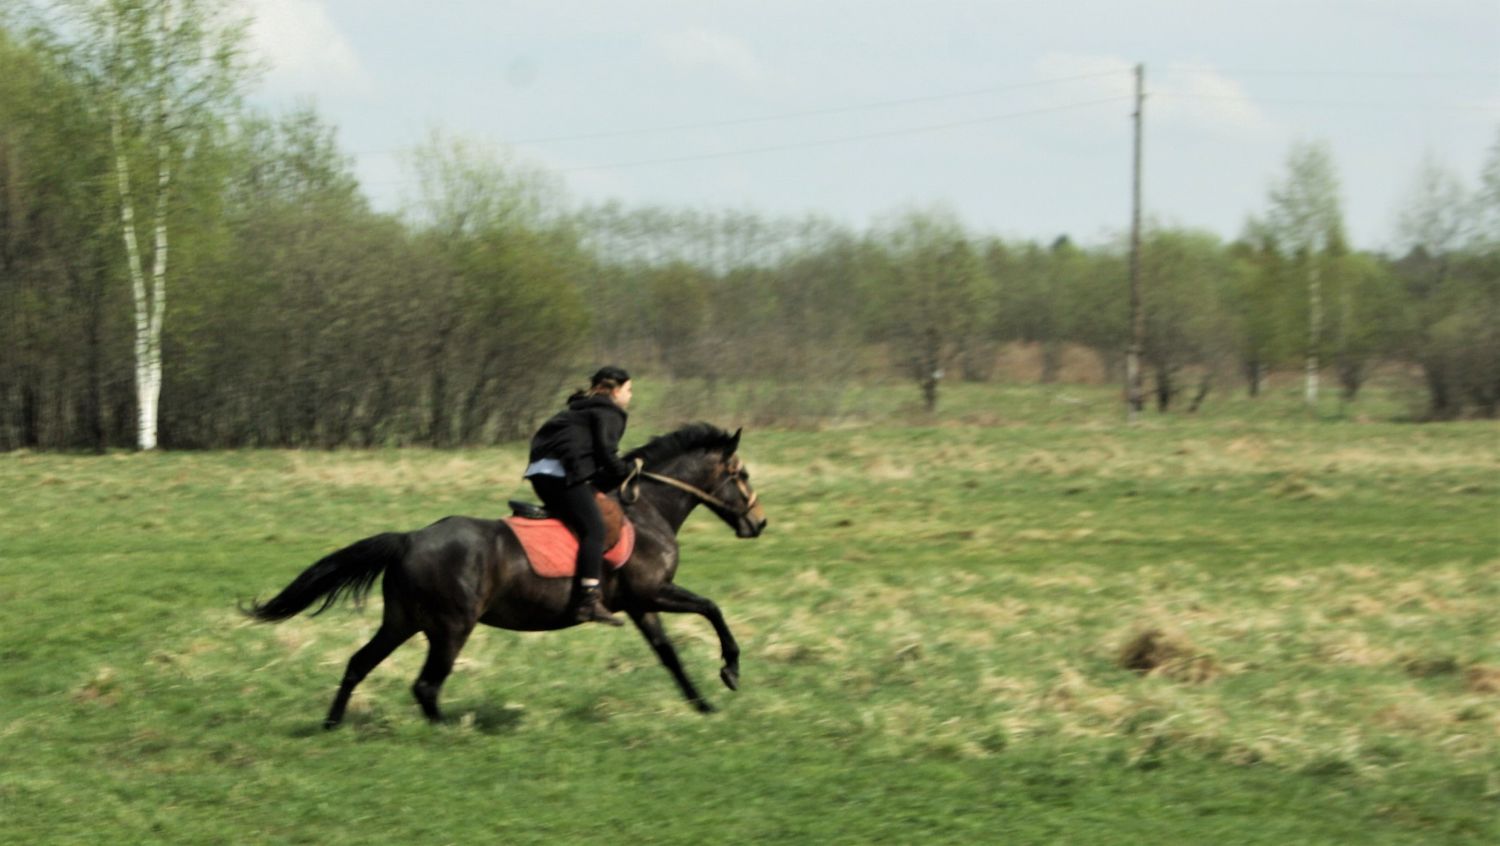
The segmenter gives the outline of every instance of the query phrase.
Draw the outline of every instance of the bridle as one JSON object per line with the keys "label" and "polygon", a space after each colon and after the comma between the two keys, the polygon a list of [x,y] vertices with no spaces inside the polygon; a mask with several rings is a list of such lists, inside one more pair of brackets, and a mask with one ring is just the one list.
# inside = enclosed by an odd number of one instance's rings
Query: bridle
{"label": "bridle", "polygon": [[678,479],[643,470],[643,461],[636,459],[632,470],[621,486],[621,500],[629,505],[639,499],[639,482],[642,478],[652,480],[691,494],[705,503],[738,518],[748,516],[758,503],[758,493],[750,489],[743,474],[744,466],[738,456],[731,456],[726,467],[728,475],[718,487],[729,481],[734,481],[745,503],[743,507],[736,507],[717,496]]}

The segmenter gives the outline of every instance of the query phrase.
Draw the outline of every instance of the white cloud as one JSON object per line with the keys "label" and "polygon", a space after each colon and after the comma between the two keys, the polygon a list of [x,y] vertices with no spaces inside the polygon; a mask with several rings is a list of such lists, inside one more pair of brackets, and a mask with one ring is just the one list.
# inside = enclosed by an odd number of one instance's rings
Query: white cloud
{"label": "white cloud", "polygon": [[[1157,67],[1148,63],[1145,68],[1146,110],[1147,120],[1163,120],[1198,128],[1232,132],[1261,131],[1274,128],[1274,122],[1238,82],[1205,65],[1177,63]],[[1135,63],[1116,56],[1049,53],[1036,62],[1037,77],[1052,79],[1091,77],[1072,84],[1087,87],[1089,99],[1132,95],[1134,90],[1133,70]]]}
{"label": "white cloud", "polygon": [[1166,77],[1160,86],[1154,86],[1161,95],[1162,111],[1165,117],[1236,131],[1259,131],[1273,128],[1273,121],[1239,83],[1207,67],[1174,64],[1168,66]]}
{"label": "white cloud", "polygon": [[683,70],[715,70],[726,74],[736,80],[749,85],[759,85],[769,81],[770,75],[764,65],[748,44],[730,35],[702,28],[695,28],[662,35],[656,39],[656,48],[674,65]]}
{"label": "white cloud", "polygon": [[322,0],[250,0],[253,22],[250,31],[250,40],[256,52],[271,63],[268,81],[279,88],[325,92],[332,90],[365,90],[368,86],[368,77],[352,45],[337,29]]}

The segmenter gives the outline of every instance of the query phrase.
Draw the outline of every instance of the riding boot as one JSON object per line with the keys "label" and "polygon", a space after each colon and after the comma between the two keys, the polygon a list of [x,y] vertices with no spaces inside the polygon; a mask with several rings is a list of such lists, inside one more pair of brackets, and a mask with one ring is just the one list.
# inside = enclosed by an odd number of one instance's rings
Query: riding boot
{"label": "riding boot", "polygon": [[624,625],[617,617],[613,616],[603,604],[600,589],[597,584],[580,585],[574,620],[579,623],[595,622],[615,626]]}

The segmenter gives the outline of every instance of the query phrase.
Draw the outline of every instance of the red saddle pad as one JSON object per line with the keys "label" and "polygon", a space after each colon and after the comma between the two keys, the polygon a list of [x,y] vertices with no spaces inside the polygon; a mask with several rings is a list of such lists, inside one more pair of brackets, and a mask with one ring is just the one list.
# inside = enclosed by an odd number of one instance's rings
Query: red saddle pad
{"label": "red saddle pad", "polygon": [[[519,539],[534,571],[540,576],[550,578],[571,578],[575,573],[579,544],[575,536],[561,521],[554,519],[541,520],[512,517],[505,520]],[[613,570],[621,567],[630,559],[635,543],[635,531],[632,523],[628,519],[622,524],[620,541],[604,554],[604,560]]]}

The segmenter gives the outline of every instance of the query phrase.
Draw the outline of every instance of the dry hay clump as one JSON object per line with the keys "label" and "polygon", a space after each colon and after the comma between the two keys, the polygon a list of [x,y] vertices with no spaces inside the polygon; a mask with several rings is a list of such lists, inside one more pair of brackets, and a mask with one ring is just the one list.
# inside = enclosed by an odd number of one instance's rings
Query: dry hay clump
{"label": "dry hay clump", "polygon": [[1500,667],[1484,665],[1473,665],[1465,672],[1465,686],[1468,691],[1476,693],[1500,694]]}
{"label": "dry hay clump", "polygon": [[1164,677],[1175,681],[1198,684],[1209,682],[1223,674],[1224,670],[1213,654],[1198,646],[1181,633],[1152,627],[1128,637],[1117,653],[1117,662],[1120,667],[1148,676]]}

